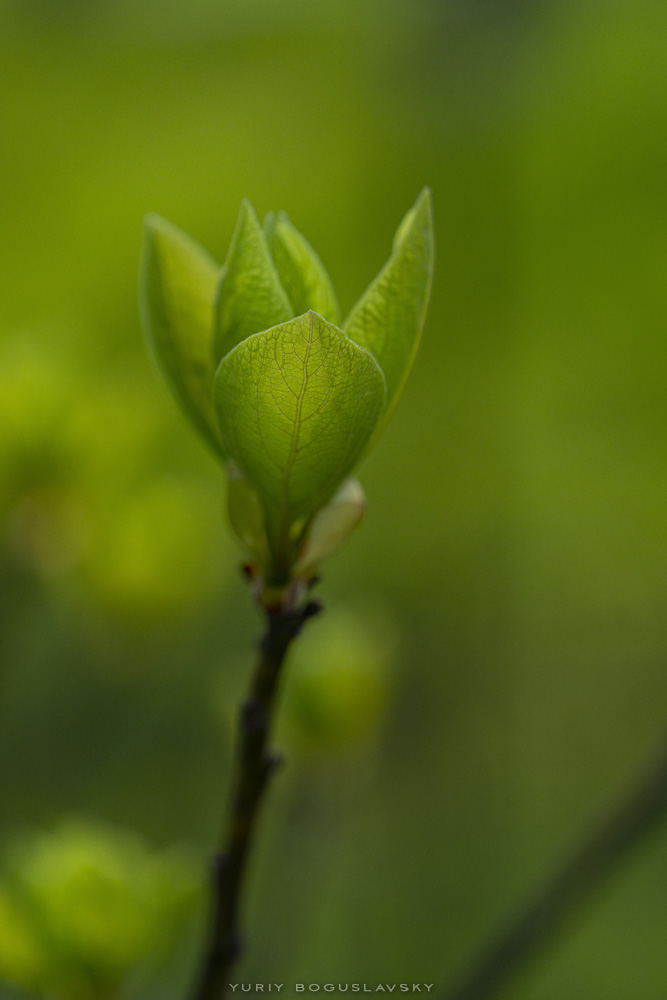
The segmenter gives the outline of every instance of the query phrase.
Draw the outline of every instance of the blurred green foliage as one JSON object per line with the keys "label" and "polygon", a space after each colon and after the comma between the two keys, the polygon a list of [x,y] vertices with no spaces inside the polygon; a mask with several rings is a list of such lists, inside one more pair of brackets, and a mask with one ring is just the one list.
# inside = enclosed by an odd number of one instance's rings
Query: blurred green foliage
{"label": "blurred green foliage", "polygon": [[[236,575],[237,554],[222,523],[219,472],[185,427],[147,364],[139,330],[135,285],[143,216],[153,210],[175,221],[222,259],[240,200],[249,195],[260,212],[281,204],[318,249],[347,311],[389,252],[394,221],[425,182],[434,189],[438,274],[422,348],[398,413],[361,473],[368,499],[366,523],[327,569],[322,591],[330,608],[392,621],[394,661],[376,721],[342,753],[313,753],[296,739],[267,809],[248,910],[254,946],[240,972],[245,980],[444,980],[508,903],[554,860],[664,725],[667,574],[667,358],[664,347],[667,241],[666,6],[654,0],[587,5],[571,1],[407,0],[213,2],[1,0],[0,9],[1,200],[0,433],[0,805],[3,835],[32,824],[48,829],[66,813],[98,816],[164,845],[184,838],[205,848],[215,841],[230,762],[231,726],[248,674],[249,639],[259,627]],[[514,993],[523,1000],[655,1000],[667,978],[664,944],[667,841],[661,836]],[[127,988],[135,996],[181,997],[195,947],[166,976]]]}
{"label": "blurred green foliage", "polygon": [[365,622],[350,610],[335,609],[322,620],[321,628],[307,630],[294,648],[287,677],[283,715],[286,743],[295,742],[299,751],[317,750],[327,752],[344,749],[372,736],[382,722],[390,701],[395,639],[390,621]]}
{"label": "blurred green foliage", "polygon": [[173,947],[175,935],[197,896],[200,883],[198,867],[186,852],[152,853],[140,839],[127,833],[70,821],[49,834],[23,836],[8,850],[0,883],[0,976],[28,992],[68,1000],[96,1000],[116,997],[127,976],[149,959],[154,963]]}
{"label": "blurred green foliage", "polygon": [[70,578],[103,603],[108,612],[142,617],[180,612],[201,601],[220,580],[219,558],[211,554],[201,522],[207,512],[205,498],[188,477],[172,475],[150,480],[148,473],[161,423],[157,407],[145,404],[140,380],[95,379],[92,387],[80,365],[67,367],[63,356],[43,338],[16,337],[0,344],[0,417],[7,432],[2,441],[2,505],[7,527],[5,541],[15,565],[44,582]]}

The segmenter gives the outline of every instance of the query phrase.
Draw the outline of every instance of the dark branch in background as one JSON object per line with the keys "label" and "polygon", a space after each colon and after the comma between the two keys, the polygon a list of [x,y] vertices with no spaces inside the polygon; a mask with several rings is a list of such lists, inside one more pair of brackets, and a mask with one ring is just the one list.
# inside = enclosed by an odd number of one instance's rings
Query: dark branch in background
{"label": "dark branch in background", "polygon": [[667,813],[667,739],[645,770],[639,774],[617,803],[589,833],[581,845],[523,907],[510,917],[498,935],[478,954],[458,983],[444,995],[443,1000],[493,1000],[531,962],[552,942],[557,933],[576,912],[611,875],[626,857],[652,830]]}
{"label": "dark branch in background", "polygon": [[322,610],[319,602],[311,601],[301,608],[266,612],[266,632],[260,643],[258,661],[249,696],[242,707],[239,723],[240,730],[236,777],[229,822],[223,838],[223,851],[214,858],[212,893],[213,899],[210,928],[199,981],[193,995],[193,1000],[220,1000],[228,988],[230,975],[243,950],[239,926],[239,906],[248,855],[251,847],[259,810],[270,776],[278,761],[268,746],[280,672],[289,646],[300,631],[305,621]]}

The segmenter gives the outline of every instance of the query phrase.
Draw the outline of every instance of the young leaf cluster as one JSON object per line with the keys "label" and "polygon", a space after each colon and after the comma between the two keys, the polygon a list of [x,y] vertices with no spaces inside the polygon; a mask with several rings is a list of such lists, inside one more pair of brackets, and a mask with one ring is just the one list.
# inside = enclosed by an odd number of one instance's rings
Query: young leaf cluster
{"label": "young leaf cluster", "polygon": [[225,466],[229,485],[229,510],[233,528],[255,557],[263,582],[281,587],[296,575],[308,578],[318,561],[338,546],[361,517],[365,501],[360,485],[351,475],[358,461],[382,431],[406,382],[421,337],[432,281],[434,242],[430,191],[425,188],[398,228],[390,258],[343,322],[330,278],[316,252],[283,212],[268,215],[261,225],[250,203],[244,200],[225,262],[221,267],[195,240],[156,214],[147,217],[141,271],[141,304],[144,326],[156,360],[180,405]]}

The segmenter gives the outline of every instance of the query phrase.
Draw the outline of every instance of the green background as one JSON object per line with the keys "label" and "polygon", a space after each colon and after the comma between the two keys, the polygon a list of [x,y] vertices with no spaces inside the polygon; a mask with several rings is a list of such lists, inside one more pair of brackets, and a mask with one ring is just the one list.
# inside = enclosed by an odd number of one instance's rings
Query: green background
{"label": "green background", "polygon": [[[338,672],[298,692],[299,663],[280,736],[290,760],[274,784],[253,872],[248,912],[252,946],[239,972],[244,982],[445,982],[513,900],[557,860],[653,745],[664,726],[667,577],[667,281],[667,7],[657,0],[616,0],[603,4],[477,0],[147,0],[4,0],[0,5],[0,515],[0,834],[3,841],[76,815],[136,831],[156,846],[191,843],[203,862],[217,834],[228,773],[235,707],[244,690],[259,624],[237,570],[240,556],[221,519],[222,476],[150,368],[138,320],[135,285],[143,214],[153,210],[176,222],[223,260],[242,196],[260,212],[283,208],[314,245],[330,271],[345,314],[388,256],[393,229],[425,183],[434,191],[437,243],[436,277],[424,341],[403,400],[380,444],[360,471],[369,502],[366,523],[326,568],[320,593],[345,639]],[[656,1000],[667,983],[667,838],[657,835],[508,996],[529,1000]],[[193,959],[194,928],[168,971],[125,994],[181,998]],[[308,626],[313,658],[325,618]]]}

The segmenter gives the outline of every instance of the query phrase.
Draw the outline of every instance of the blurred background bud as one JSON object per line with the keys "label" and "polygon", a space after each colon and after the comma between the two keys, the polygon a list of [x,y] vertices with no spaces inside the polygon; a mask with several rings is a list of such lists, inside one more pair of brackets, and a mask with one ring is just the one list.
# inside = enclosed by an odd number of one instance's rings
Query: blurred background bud
{"label": "blurred background bud", "polygon": [[371,739],[383,721],[391,700],[395,662],[395,638],[385,622],[382,628],[376,620],[367,621],[350,609],[328,609],[316,628],[306,629],[291,652],[285,687],[284,730],[286,741],[306,751],[327,751],[353,747],[361,741]]}
{"label": "blurred background bud", "polygon": [[201,871],[190,853],[182,849],[152,851],[143,840],[125,831],[78,821],[67,821],[50,833],[27,834],[15,840],[5,852],[0,880],[0,977],[28,993],[66,1000],[94,1000],[117,997],[127,978],[147,962],[154,966],[167,958],[199,898]]}

